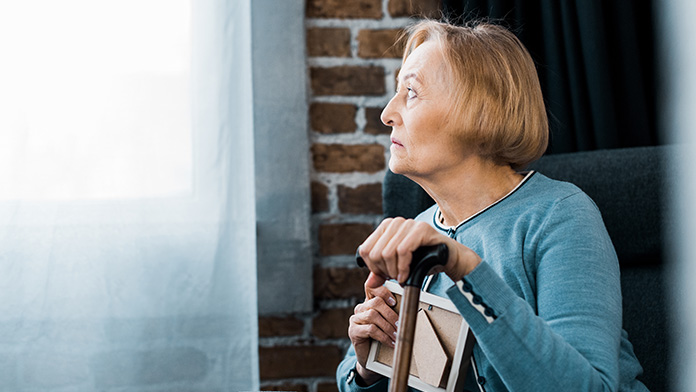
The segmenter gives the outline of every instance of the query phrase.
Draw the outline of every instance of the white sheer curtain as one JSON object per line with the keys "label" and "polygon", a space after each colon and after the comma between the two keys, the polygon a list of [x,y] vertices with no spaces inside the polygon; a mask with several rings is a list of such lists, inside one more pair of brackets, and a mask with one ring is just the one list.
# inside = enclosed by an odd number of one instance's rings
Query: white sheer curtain
{"label": "white sheer curtain", "polygon": [[675,312],[676,325],[671,325],[671,363],[670,386],[677,391],[696,391],[696,305],[696,241],[696,205],[693,198],[696,193],[696,173],[694,169],[696,162],[696,134],[694,130],[696,121],[696,47],[689,38],[696,34],[696,3],[688,0],[666,1],[657,1],[656,11],[660,28],[660,65],[662,88],[662,124],[670,133],[672,141],[683,147],[672,159],[678,163],[677,173],[670,173],[674,185],[671,212],[674,224],[675,238],[670,238],[673,249],[671,255],[674,263],[670,264],[670,311]]}
{"label": "white sheer curtain", "polygon": [[61,0],[0,3],[0,220],[0,391],[103,391],[258,390],[256,267],[250,1]]}

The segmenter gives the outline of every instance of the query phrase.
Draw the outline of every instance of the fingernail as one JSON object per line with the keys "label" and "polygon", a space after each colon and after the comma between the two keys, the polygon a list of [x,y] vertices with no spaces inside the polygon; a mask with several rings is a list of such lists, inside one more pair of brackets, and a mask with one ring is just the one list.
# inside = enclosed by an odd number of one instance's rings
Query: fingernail
{"label": "fingernail", "polygon": [[395,299],[390,297],[387,299],[387,303],[391,306],[394,306],[396,303]]}
{"label": "fingernail", "polygon": [[399,321],[396,321],[395,324],[395,325],[398,329],[399,325]]}
{"label": "fingernail", "polygon": [[392,341],[391,344],[392,347],[395,347],[396,346],[396,342],[394,341]]}
{"label": "fingernail", "polygon": [[397,277],[397,280],[400,284],[402,281],[402,275],[400,272]]}

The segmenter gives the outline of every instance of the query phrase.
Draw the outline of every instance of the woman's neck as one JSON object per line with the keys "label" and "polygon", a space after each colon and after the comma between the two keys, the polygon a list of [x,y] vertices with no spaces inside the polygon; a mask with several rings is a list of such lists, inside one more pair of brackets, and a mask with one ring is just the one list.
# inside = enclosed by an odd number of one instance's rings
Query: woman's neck
{"label": "woman's neck", "polygon": [[446,174],[442,173],[424,178],[418,178],[414,179],[435,201],[438,205],[446,226],[456,226],[461,222],[504,197],[518,185],[524,177],[508,166],[498,165],[489,160],[475,157],[450,170]]}

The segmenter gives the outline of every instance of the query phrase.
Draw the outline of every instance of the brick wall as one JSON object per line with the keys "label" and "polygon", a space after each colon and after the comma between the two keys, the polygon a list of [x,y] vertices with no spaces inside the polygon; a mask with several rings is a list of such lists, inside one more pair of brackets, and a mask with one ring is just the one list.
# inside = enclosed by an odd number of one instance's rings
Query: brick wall
{"label": "brick wall", "polygon": [[400,65],[400,48],[393,44],[404,27],[420,16],[439,17],[439,0],[306,0],[307,73],[311,92],[309,99],[309,134],[313,167],[311,177],[312,224],[314,239],[314,309],[312,313],[274,315],[259,319],[260,346],[259,350],[261,390],[276,390],[314,392],[336,391],[335,370],[350,344],[347,335],[348,320],[354,306],[364,298],[362,285],[367,274],[354,266],[354,251],[381,220],[381,183],[388,159],[390,129],[380,122],[380,113],[393,94],[395,74]]}

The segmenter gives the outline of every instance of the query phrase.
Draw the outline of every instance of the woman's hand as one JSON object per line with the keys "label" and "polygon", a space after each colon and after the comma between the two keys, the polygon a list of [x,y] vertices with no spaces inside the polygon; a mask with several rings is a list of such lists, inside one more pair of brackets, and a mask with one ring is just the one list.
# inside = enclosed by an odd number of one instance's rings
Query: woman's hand
{"label": "woman's hand", "polygon": [[476,267],[482,259],[474,252],[451,238],[441,234],[426,223],[402,218],[390,218],[384,220],[359,248],[359,252],[371,272],[365,283],[366,300],[355,307],[354,315],[350,317],[349,336],[356,352],[358,373],[368,385],[377,381],[381,376],[365,368],[372,338],[384,344],[393,347],[396,339],[396,325],[399,315],[391,308],[395,303],[393,295],[383,284],[388,279],[395,279],[402,283],[409,277],[412,252],[422,246],[444,243],[448,246],[449,258],[446,265],[434,268],[431,273],[444,272],[454,280],[460,279]]}
{"label": "woman's hand", "polygon": [[433,269],[431,273],[445,272],[452,280],[457,281],[470,272],[480,263],[481,259],[475,252],[451,238],[442,234],[426,223],[398,217],[385,219],[359,248],[359,253],[372,273],[368,278],[365,284],[366,290],[380,287],[388,279],[394,279],[403,284],[409,276],[412,253],[421,246],[432,245],[443,243],[448,246],[449,256],[447,263],[444,267],[439,266]]}
{"label": "woman's hand", "polygon": [[357,363],[356,368],[360,376],[369,386],[381,378],[379,374],[366,369],[366,363],[372,338],[384,344],[393,348],[396,337],[396,324],[398,320],[398,315],[392,308],[396,303],[394,296],[387,288],[381,285],[371,289],[367,285],[373,275],[372,272],[366,282],[365,288],[366,300],[355,307],[354,315],[350,317],[350,321],[348,333],[356,353]]}

